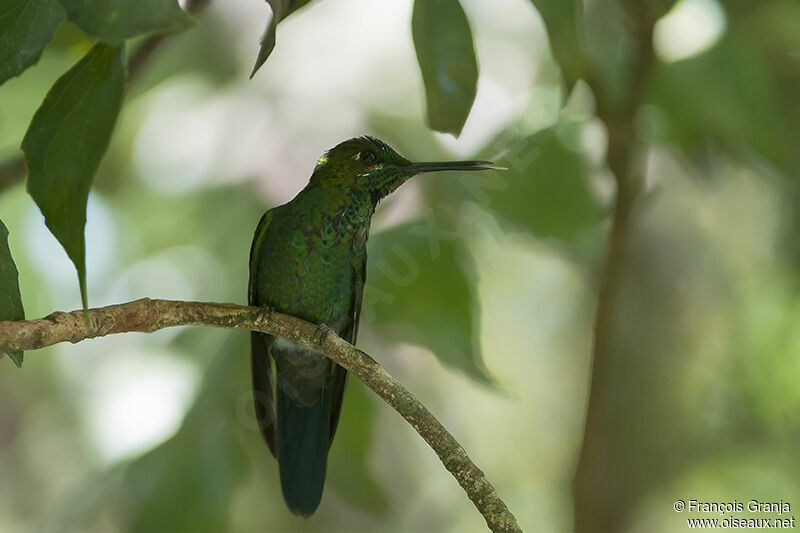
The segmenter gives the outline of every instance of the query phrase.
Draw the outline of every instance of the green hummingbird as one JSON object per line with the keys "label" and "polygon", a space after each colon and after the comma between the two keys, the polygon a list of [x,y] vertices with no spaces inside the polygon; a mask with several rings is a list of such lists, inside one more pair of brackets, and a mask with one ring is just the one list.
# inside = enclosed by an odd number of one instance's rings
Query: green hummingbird
{"label": "green hummingbird", "polygon": [[[471,171],[498,169],[489,161],[475,161],[411,163],[378,138],[366,136],[344,141],[324,154],[317,162],[307,186],[290,201],[266,212],[258,224],[250,250],[248,303],[292,315],[319,325],[322,333],[332,330],[351,343],[356,342],[366,272],[367,242],[371,219],[378,203],[410,178],[420,173],[452,170]],[[312,349],[279,337],[251,332],[252,383],[256,415],[263,438],[278,462],[282,492],[288,508],[295,514],[308,517],[316,510],[321,499],[327,464],[327,455],[337,427],[347,378],[347,370]],[[275,366],[275,377],[273,381],[272,360]]]}

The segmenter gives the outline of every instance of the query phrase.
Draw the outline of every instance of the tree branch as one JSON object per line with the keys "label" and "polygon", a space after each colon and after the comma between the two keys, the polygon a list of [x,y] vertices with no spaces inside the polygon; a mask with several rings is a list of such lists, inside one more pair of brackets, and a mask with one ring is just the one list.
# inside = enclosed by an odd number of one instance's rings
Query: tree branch
{"label": "tree branch", "polygon": [[231,304],[154,300],[146,298],[127,303],[82,311],[56,312],[42,319],[0,322],[0,352],[37,349],[63,342],[77,343],[84,340],[112,334],[130,332],[151,332],[173,326],[194,325],[251,330],[279,336],[305,345],[325,355],[348,370],[404,417],[436,453],[446,468],[457,480],[484,518],[490,530],[496,532],[521,532],[515,518],[482,472],[471,460],[464,449],[433,415],[371,357],[331,332],[321,341],[317,326],[300,319],[276,312],[266,312],[259,308]]}

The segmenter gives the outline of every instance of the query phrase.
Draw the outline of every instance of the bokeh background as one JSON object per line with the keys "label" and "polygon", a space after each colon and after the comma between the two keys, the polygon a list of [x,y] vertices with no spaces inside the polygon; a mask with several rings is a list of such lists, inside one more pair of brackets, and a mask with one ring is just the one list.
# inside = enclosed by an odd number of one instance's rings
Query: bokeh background
{"label": "bokeh background", "polygon": [[[575,84],[564,84],[542,19],[530,0],[461,0],[473,31],[481,72],[476,103],[459,139],[426,128],[424,93],[410,32],[411,0],[317,2],[281,23],[275,52],[252,80],[247,79],[268,11],[258,0],[211,1],[194,28],[167,39],[133,82],[88,203],[87,265],[90,306],[100,306],[145,297],[245,303],[249,242],[262,211],[288,200],[303,187],[319,155],[342,140],[366,133],[381,137],[411,159],[492,158],[511,169],[501,174],[421,176],[381,204],[373,224],[367,289],[359,343],[433,411],[483,469],[526,531],[569,531],[577,515],[597,518],[598,528],[637,531],[683,531],[686,515],[672,510],[675,499],[787,501],[800,510],[800,69],[800,14],[793,0],[642,2],[659,6],[649,64],[626,61],[639,47],[622,16],[632,3],[585,1],[586,46],[599,66]],[[290,515],[281,500],[276,464],[259,437],[250,405],[247,333],[184,327],[152,334],[128,334],[28,353],[22,371],[0,359],[0,531],[482,531],[484,522],[435,455],[404,421],[355,380],[350,380],[322,506],[308,521]],[[28,318],[81,306],[75,271],[13,170],[3,169],[0,214],[8,229]],[[592,394],[598,430],[587,434],[585,446],[593,450],[576,479],[587,411],[598,295],[602,297],[617,184],[608,165],[609,137],[628,139],[642,187],[626,221],[625,253],[618,259],[616,300],[604,322],[605,378]],[[52,82],[91,46],[78,28],[64,21],[38,65],[0,87],[0,160],[13,159],[32,115]],[[629,121],[603,121],[605,108],[630,108]],[[629,76],[643,80],[635,93],[623,92]]]}

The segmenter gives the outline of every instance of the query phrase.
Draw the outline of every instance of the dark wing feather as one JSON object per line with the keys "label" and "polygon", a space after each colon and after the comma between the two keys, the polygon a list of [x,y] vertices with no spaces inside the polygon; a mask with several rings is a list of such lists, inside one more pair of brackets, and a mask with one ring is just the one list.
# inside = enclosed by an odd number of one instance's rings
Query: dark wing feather
{"label": "dark wing feather", "polygon": [[256,417],[262,436],[273,455],[277,458],[276,431],[276,418],[274,404],[274,383],[269,346],[272,336],[251,331],[251,370],[253,395]]}
{"label": "dark wing feather", "polygon": [[[251,332],[251,368],[253,395],[256,415],[260,431],[273,456],[277,456],[276,434],[274,398],[274,381],[269,346],[272,340],[272,336],[256,332]],[[250,250],[248,300],[248,305],[263,305],[258,300],[256,292],[258,271],[259,250],[268,226],[272,218],[272,214],[269,210],[264,215],[257,226]]]}
{"label": "dark wing feather", "polygon": [[249,271],[248,302],[249,305],[261,305],[257,300],[256,293],[258,269],[258,251],[265,236],[268,227],[272,219],[272,210],[265,213],[260,220],[255,231],[250,251],[249,260]]}
{"label": "dark wing feather", "polygon": [[[353,270],[353,283],[350,316],[352,321],[347,329],[342,332],[342,337],[352,344],[356,343],[358,331],[364,285],[366,276],[366,252],[360,261],[355,264]],[[331,387],[333,402],[331,414],[330,439],[332,443],[337,428],[343,401],[344,392],[347,378],[347,371],[337,364],[334,369]]]}

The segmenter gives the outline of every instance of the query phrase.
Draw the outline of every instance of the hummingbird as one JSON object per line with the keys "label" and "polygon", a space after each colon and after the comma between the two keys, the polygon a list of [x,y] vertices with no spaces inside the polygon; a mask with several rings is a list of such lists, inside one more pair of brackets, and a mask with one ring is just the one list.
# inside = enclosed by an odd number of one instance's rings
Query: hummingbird
{"label": "hummingbird", "polygon": [[[413,176],[421,173],[445,171],[474,171],[500,169],[488,161],[410,162],[378,138],[363,136],[342,142],[320,157],[306,187],[287,203],[268,210],[258,223],[250,250],[248,304],[291,315],[319,325],[321,336],[331,331],[355,345],[366,274],[367,242],[371,219],[379,202]],[[285,503],[294,514],[307,517],[316,510],[321,500],[329,451],[339,420],[348,371],[315,350],[283,338],[251,331],[251,370],[255,410],[261,434],[272,454],[278,461],[280,482]]]}

